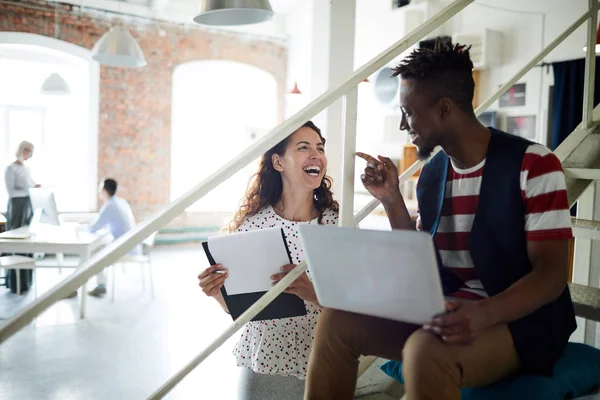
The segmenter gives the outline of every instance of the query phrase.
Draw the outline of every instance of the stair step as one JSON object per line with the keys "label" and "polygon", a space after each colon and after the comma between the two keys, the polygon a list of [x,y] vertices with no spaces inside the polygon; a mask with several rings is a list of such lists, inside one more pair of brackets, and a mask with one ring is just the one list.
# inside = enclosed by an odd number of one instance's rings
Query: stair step
{"label": "stair step", "polygon": [[574,179],[591,180],[600,180],[600,169],[590,168],[573,168],[567,167],[563,170],[565,170],[565,174],[569,177]]}
{"label": "stair step", "polygon": [[572,223],[573,233],[574,237],[579,238],[585,239],[600,240],[600,221],[587,220],[583,219],[572,218]]}
{"label": "stair step", "polygon": [[216,228],[206,229],[192,229],[170,230],[160,232],[157,236],[155,242],[156,245],[185,244],[183,243],[200,243],[206,241],[210,237],[221,234],[220,230]]}
{"label": "stair step", "polygon": [[163,228],[159,230],[159,233],[174,233],[195,232],[210,232],[219,231],[221,228],[217,226],[209,226],[207,227],[169,227]]}
{"label": "stair step", "polygon": [[573,302],[576,315],[593,321],[600,321],[600,289],[588,286],[573,283],[569,283],[569,286]]}

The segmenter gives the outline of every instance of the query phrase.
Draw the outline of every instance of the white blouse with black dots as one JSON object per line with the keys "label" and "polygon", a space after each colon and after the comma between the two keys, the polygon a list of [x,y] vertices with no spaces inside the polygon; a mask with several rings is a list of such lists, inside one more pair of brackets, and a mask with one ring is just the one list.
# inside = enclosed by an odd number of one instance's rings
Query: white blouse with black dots
{"label": "white blouse with black dots", "polygon": [[[321,311],[319,307],[309,302],[305,302],[307,312],[306,316],[274,320],[254,321],[247,323],[238,342],[233,351],[236,357],[238,366],[249,368],[257,373],[274,375],[295,376],[301,379],[305,379],[307,371],[309,357],[315,330],[317,319]],[[297,264],[304,260],[304,254],[298,234],[297,226],[299,222],[288,221],[277,215],[272,207],[268,207],[253,216],[246,219],[237,231],[241,232],[280,226],[283,228],[293,263]],[[325,225],[337,225],[338,213],[327,209],[323,215],[321,223]],[[318,224],[318,218],[311,221],[299,223]]]}

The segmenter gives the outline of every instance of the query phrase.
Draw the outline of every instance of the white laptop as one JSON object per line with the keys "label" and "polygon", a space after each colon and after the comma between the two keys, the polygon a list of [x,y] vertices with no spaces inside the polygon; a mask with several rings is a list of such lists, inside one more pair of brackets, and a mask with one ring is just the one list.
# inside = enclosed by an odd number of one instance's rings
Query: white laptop
{"label": "white laptop", "polygon": [[445,312],[444,301],[432,238],[427,233],[412,231],[377,231],[303,224],[299,224],[299,233],[303,244],[309,272],[313,282],[319,302],[326,307],[394,320],[418,324],[422,324],[432,317]]}

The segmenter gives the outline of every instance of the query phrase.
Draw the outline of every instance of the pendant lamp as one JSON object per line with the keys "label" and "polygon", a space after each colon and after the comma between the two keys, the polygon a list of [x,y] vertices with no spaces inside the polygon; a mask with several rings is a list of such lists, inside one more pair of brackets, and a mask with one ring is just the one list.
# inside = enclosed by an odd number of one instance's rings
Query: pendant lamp
{"label": "pendant lamp", "polygon": [[254,24],[264,22],[270,20],[274,14],[268,0],[200,0],[200,11],[198,15],[193,18],[194,22],[204,25],[217,26],[234,26]]}
{"label": "pendant lamp", "polygon": [[144,67],[147,63],[142,50],[137,42],[125,27],[118,26],[114,26],[97,41],[92,50],[91,58],[106,66],[116,67],[133,68]]}
{"label": "pendant lamp", "polygon": [[292,94],[302,94],[298,87],[298,85],[296,81],[294,84],[294,87],[287,93]]}
{"label": "pendant lamp", "polygon": [[57,73],[51,73],[45,80],[42,85],[41,90],[41,94],[52,95],[67,95],[71,93],[70,89],[66,81]]}
{"label": "pendant lamp", "polygon": [[[42,85],[40,93],[47,95],[67,95],[71,93],[70,88],[65,80],[58,73],[54,72],[49,75],[45,80]],[[58,40],[58,35],[59,27],[58,22],[57,7],[58,7],[55,3],[54,30],[54,38]]]}

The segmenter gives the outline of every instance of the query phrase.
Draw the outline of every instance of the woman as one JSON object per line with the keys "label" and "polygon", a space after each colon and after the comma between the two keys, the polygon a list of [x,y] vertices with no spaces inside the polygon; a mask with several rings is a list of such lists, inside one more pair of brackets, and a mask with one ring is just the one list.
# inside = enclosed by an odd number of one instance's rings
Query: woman
{"label": "woman", "polygon": [[[33,144],[24,140],[19,145],[16,155],[16,160],[5,169],[5,181],[8,197],[6,230],[10,230],[29,225],[33,216],[33,212],[28,190],[33,187],[41,187],[33,181],[29,168],[24,163],[32,157],[34,148]],[[25,270],[21,270],[21,293],[28,290],[31,277],[31,271]],[[8,276],[7,284],[13,292],[16,292],[16,281],[15,271],[9,271]]]}
{"label": "woman", "polygon": [[[325,143],[319,128],[309,121],[287,138],[263,155],[258,172],[250,183],[242,206],[235,215],[229,231],[247,231],[278,226],[282,225],[294,264],[300,263],[304,258],[301,242],[298,236],[297,227],[299,223],[324,224],[337,224],[339,204],[332,197],[330,178],[325,175],[327,164],[324,147]],[[312,283],[305,272],[285,292],[295,294],[304,300],[307,312],[307,316],[273,320],[249,322],[243,330],[242,335],[233,352],[237,359],[238,366],[245,367],[239,397],[244,400],[293,399],[302,399],[309,355],[317,319],[321,311]],[[227,307],[220,291],[227,277],[227,269],[219,264],[205,270],[199,275],[200,285],[204,293],[215,298],[227,312]],[[284,272],[270,277],[275,283],[295,266],[284,266]],[[220,269],[224,274],[211,273]]]}

